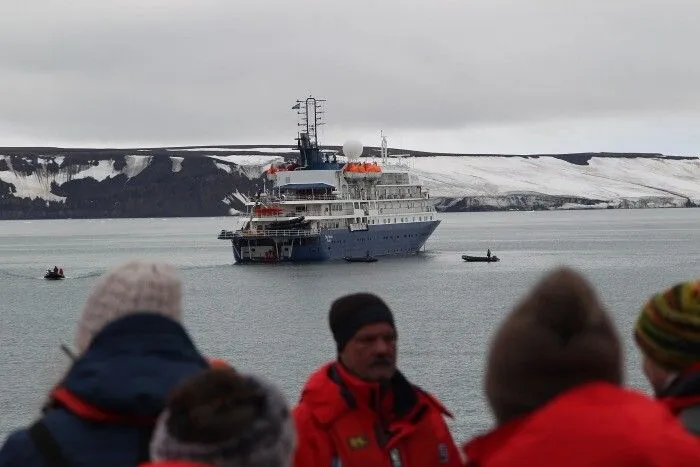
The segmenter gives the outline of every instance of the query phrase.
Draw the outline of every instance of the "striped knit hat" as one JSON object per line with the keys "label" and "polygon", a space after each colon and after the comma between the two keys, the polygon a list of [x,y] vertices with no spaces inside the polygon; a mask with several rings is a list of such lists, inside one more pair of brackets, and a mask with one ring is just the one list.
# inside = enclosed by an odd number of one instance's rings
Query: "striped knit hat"
{"label": "striped knit hat", "polygon": [[637,343],[646,356],[660,366],[671,371],[682,370],[695,363],[700,362],[700,279],[694,281],[678,284],[652,297],[644,306],[635,328],[634,335]]}

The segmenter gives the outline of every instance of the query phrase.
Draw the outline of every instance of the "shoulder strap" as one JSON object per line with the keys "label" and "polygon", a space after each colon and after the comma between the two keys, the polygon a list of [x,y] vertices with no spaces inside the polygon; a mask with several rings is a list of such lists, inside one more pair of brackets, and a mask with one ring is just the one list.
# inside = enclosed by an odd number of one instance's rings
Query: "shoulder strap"
{"label": "shoulder strap", "polygon": [[44,422],[40,419],[29,428],[29,436],[48,465],[52,467],[71,467],[71,463],[63,456],[60,445],[57,442]]}
{"label": "shoulder strap", "polygon": [[328,372],[329,377],[339,388],[341,396],[349,408],[353,410],[357,408],[357,404],[356,400],[354,396],[345,383],[339,373],[337,368],[334,364],[329,367]]}

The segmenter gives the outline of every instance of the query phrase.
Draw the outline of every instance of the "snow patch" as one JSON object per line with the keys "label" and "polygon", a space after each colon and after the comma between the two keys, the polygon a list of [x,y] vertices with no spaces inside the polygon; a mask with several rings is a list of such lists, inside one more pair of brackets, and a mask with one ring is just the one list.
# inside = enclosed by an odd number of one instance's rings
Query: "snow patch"
{"label": "snow patch", "polygon": [[122,173],[124,173],[130,179],[136,176],[148,166],[152,160],[152,156],[129,155],[125,157],[126,162],[126,166],[122,169]]}
{"label": "snow patch", "polygon": [[228,173],[232,173],[232,167],[229,165],[218,162],[213,163],[220,169],[223,170]]}
{"label": "snow patch", "polygon": [[213,159],[233,163],[239,166],[242,174],[249,178],[258,178],[263,174],[265,170],[269,168],[272,163],[277,162],[284,162],[284,158],[280,156],[262,155],[228,155],[226,156],[206,156]]}
{"label": "snow patch", "polygon": [[176,173],[181,171],[182,167],[182,161],[185,159],[182,157],[172,156],[170,157],[172,164],[172,172]]}
{"label": "snow patch", "polygon": [[596,209],[606,209],[612,205],[609,203],[602,202],[589,205],[577,203],[564,203],[559,207],[555,209],[568,210],[573,210]]}
{"label": "snow patch", "polygon": [[433,157],[418,157],[410,159],[411,170],[429,190],[432,197],[501,196],[523,193],[536,193],[555,196],[566,196],[604,200],[653,198],[673,196],[681,198],[688,197],[694,199],[700,196],[700,159],[688,160],[602,158],[592,158],[587,165],[577,165],[552,157],[529,158],[484,156],[464,157],[437,156]]}
{"label": "snow patch", "polygon": [[233,148],[213,147],[199,147],[195,148],[169,148],[168,151],[193,151],[202,152],[206,151],[217,152],[250,151],[273,153],[291,153],[299,151],[296,147],[286,147],[278,148],[270,147],[248,148],[250,147],[240,148],[231,147]]}
{"label": "snow patch", "polygon": [[66,198],[51,193],[51,183],[54,179],[48,173],[46,169],[47,160],[40,160],[41,164],[39,168],[33,174],[28,176],[14,171],[11,162],[11,158],[6,159],[10,170],[0,171],[0,179],[4,182],[12,184],[15,188],[13,195],[18,198],[28,198],[33,200],[38,198],[43,199],[48,203],[49,201],[64,202]]}
{"label": "snow patch", "polygon": [[98,181],[102,181],[108,178],[118,175],[119,171],[115,170],[111,160],[100,160],[97,165],[78,166],[79,170],[74,173],[70,171],[65,172],[63,171],[58,173],[55,178],[56,182],[60,184],[72,179],[77,179],[92,178]]}
{"label": "snow patch", "polygon": [[284,158],[280,156],[268,155],[229,155],[225,156],[206,156],[211,158],[237,164],[240,166],[255,166],[269,164],[273,162],[283,162]]}
{"label": "snow patch", "polygon": [[248,197],[241,193],[237,190],[236,192],[231,195],[232,196],[234,197],[243,204],[247,203],[249,201]]}

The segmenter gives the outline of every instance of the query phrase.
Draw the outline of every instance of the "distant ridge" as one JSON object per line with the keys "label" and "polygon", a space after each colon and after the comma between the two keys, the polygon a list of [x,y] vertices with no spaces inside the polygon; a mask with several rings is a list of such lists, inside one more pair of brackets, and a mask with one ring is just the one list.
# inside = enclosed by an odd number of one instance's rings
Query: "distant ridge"
{"label": "distant ridge", "polygon": [[[240,213],[244,208],[241,200],[267,187],[264,172],[271,164],[288,160],[298,154],[294,144],[248,144],[118,148],[0,147],[0,219],[152,217],[216,216]],[[484,154],[438,153],[391,148],[390,157],[410,168],[412,176],[429,190],[431,200],[439,211],[466,211],[691,207],[700,205],[700,158],[649,153],[584,152],[560,154]],[[364,157],[379,158],[379,147],[365,147]],[[329,145],[322,150],[341,153],[341,146]]]}
{"label": "distant ridge", "polygon": [[[215,154],[224,155],[252,154],[267,155],[277,155],[294,154],[298,151],[294,145],[270,144],[247,144],[243,145],[197,145],[153,147],[107,148],[34,147],[0,147],[0,155],[17,156],[54,156],[59,155],[84,156],[98,160],[103,160],[116,156],[131,155],[135,154],[146,155],[166,154],[171,156],[192,157]],[[508,157],[529,158],[550,157],[563,160],[578,165],[587,165],[592,157],[634,159],[638,158],[647,159],[663,158],[669,160],[693,160],[699,158],[695,156],[684,156],[666,155],[659,153],[607,152],[546,153],[519,154],[434,152],[397,148],[389,148],[389,154],[411,157]],[[365,146],[364,157],[379,157],[380,148],[373,146]],[[342,146],[330,145],[322,149],[342,152]]]}

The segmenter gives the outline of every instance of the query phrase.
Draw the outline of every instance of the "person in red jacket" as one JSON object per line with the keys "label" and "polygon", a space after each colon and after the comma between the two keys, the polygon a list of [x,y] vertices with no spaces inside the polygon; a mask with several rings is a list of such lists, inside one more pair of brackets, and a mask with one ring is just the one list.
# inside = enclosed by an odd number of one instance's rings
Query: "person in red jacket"
{"label": "person in red jacket", "polygon": [[698,280],[677,284],[657,294],[647,301],[642,310],[634,331],[634,337],[642,352],[643,370],[659,400],[670,408],[690,433],[700,436],[700,331],[700,278]]}
{"label": "person in red jacket", "polygon": [[498,426],[491,432],[474,439],[464,446],[468,467],[594,466],[599,467],[655,466],[674,467],[700,465],[700,443],[686,432],[666,407],[645,395],[620,387],[623,378],[621,345],[611,321],[592,288],[580,275],[568,269],[562,269],[554,272],[541,281],[504,321],[494,339],[488,357],[485,386],[487,398]]}
{"label": "person in red jacket", "polygon": [[456,467],[462,465],[461,456],[453,441],[443,416],[451,416],[436,399],[421,389],[411,384],[396,368],[396,350],[397,334],[392,313],[384,301],[375,295],[367,293],[358,293],[339,298],[332,304],[329,315],[330,328],[337,346],[338,356],[336,361],[328,363],[311,375],[302,392],[300,401],[294,410],[298,441],[294,467]]}

